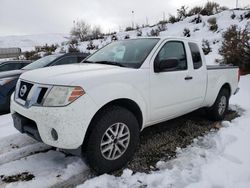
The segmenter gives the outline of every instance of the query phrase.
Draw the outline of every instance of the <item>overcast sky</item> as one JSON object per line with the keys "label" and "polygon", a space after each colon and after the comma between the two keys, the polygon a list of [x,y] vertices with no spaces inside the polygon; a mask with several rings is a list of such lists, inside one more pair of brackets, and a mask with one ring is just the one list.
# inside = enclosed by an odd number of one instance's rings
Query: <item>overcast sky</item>
{"label": "overcast sky", "polygon": [[[132,19],[136,23],[140,24],[145,24],[148,18],[149,25],[155,23],[162,19],[164,14],[168,17],[169,14],[176,14],[176,9],[183,5],[190,7],[206,4],[207,0],[87,0],[10,0],[0,0],[0,36],[9,35],[39,34],[46,33],[68,33],[73,25],[73,21],[82,19],[93,25],[100,25],[104,32],[119,30],[119,28],[124,28],[131,25]],[[215,0],[215,1],[230,8],[234,8],[237,0]],[[250,4],[250,0],[239,0],[239,7],[243,7]],[[134,11],[134,16],[132,16],[132,11]]]}

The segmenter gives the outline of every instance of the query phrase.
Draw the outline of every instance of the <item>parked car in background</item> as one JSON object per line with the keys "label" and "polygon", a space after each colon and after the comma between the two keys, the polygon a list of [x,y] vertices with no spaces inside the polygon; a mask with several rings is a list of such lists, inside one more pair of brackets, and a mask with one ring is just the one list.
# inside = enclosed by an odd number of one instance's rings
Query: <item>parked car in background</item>
{"label": "parked car in background", "polygon": [[0,61],[0,72],[6,71],[17,70],[23,68],[25,66],[26,66],[32,62],[33,61],[25,60],[9,60],[7,61]]}
{"label": "parked car in background", "polygon": [[148,38],[130,39],[111,43],[84,60],[82,65],[69,65],[62,67],[47,68],[31,71],[21,75],[11,102],[11,111],[15,127],[22,133],[26,133],[30,136],[49,145],[66,150],[76,154],[85,154],[85,158],[92,169],[99,173],[107,173],[123,167],[132,157],[138,144],[140,132],[146,127],[183,115],[200,108],[207,108],[207,115],[212,119],[218,121],[224,118],[228,107],[230,96],[238,92],[239,73],[238,67],[230,66],[206,66],[205,57],[200,46],[194,41],[182,38],[165,38],[156,37]]}
{"label": "parked car in background", "polygon": [[79,63],[89,55],[90,54],[84,53],[68,53],[66,54],[59,54],[51,55],[41,58],[26,66],[19,70],[8,71],[4,72],[0,72],[0,112],[7,111],[8,113],[10,106],[10,97],[13,92],[15,89],[16,83],[20,75],[25,72],[31,70],[46,67],[60,65],[70,64]]}

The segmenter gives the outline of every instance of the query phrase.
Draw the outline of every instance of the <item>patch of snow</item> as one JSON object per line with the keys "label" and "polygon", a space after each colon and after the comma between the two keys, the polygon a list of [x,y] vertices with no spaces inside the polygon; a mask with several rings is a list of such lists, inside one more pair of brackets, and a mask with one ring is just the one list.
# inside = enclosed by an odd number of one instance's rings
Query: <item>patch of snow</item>
{"label": "patch of snow", "polygon": [[21,48],[22,52],[34,50],[35,46],[41,46],[46,44],[50,45],[55,44],[61,45],[61,43],[67,40],[68,35],[66,34],[38,34],[36,35],[30,35],[12,36],[0,36],[0,44],[1,48],[16,47],[17,47]]}
{"label": "patch of snow", "polygon": [[185,187],[200,188],[220,187],[235,188],[235,187],[246,188],[250,187],[250,149],[247,147],[250,142],[250,128],[249,124],[250,120],[250,101],[248,100],[250,92],[250,75],[242,76],[240,84],[241,90],[238,94],[232,97],[231,104],[231,108],[239,109],[239,107],[245,110],[240,117],[235,119],[231,122],[225,121],[222,124],[223,127],[217,132],[211,131],[208,135],[194,139],[193,143],[185,149],[177,149],[177,158],[174,159],[167,162],[161,161],[157,163],[158,171],[155,171],[148,174],[142,173],[134,173],[128,169],[124,170],[120,178],[107,174],[88,180],[77,188],[114,188],[119,187],[123,188],[132,187],[141,187],[158,188],[162,187],[181,188]]}

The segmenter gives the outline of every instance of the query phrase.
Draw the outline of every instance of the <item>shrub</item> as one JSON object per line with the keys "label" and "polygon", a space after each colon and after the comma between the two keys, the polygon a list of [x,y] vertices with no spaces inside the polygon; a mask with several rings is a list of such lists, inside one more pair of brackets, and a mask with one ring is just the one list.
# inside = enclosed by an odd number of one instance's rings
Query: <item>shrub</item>
{"label": "shrub", "polygon": [[221,8],[220,6],[218,12],[223,12],[221,11],[229,10],[229,8],[225,6],[221,6]]}
{"label": "shrub", "polygon": [[92,40],[88,42],[90,43],[88,45],[87,43],[87,48],[85,49],[90,50],[97,50],[98,48],[98,46],[94,45]]}
{"label": "shrub", "polygon": [[168,23],[168,21],[166,20],[162,20],[157,23],[160,25],[164,25]]}
{"label": "shrub", "polygon": [[150,36],[159,36],[159,30],[157,29],[152,29],[150,32]]}
{"label": "shrub", "polygon": [[246,13],[244,17],[244,18],[249,19],[250,19],[250,11]]}
{"label": "shrub", "polygon": [[199,13],[198,16],[194,18],[194,19],[190,22],[195,23],[197,24],[202,22],[202,19]]}
{"label": "shrub", "polygon": [[250,34],[249,25],[244,29],[239,29],[236,25],[232,25],[223,35],[224,42],[223,40],[222,46],[219,50],[220,55],[222,55],[226,64],[231,64],[239,66],[243,71],[250,71]]}
{"label": "shrub", "polygon": [[219,12],[219,9],[220,5],[218,3],[214,2],[207,2],[204,7],[200,13],[200,14],[210,16],[210,15],[214,15],[214,14]]}
{"label": "shrub", "polygon": [[142,36],[142,31],[141,30],[137,30],[137,35],[138,37]]}
{"label": "shrub", "polygon": [[158,28],[159,32],[167,30],[166,24],[162,24],[158,25]]}
{"label": "shrub", "polygon": [[117,41],[118,39],[116,35],[112,35],[111,40],[113,41]]}
{"label": "shrub", "polygon": [[74,39],[71,39],[69,43],[68,50],[69,53],[76,52],[80,52],[80,50],[78,48],[78,40]]}
{"label": "shrub", "polygon": [[178,18],[177,18],[173,15],[169,15],[169,22],[173,24],[174,23],[179,21]]}
{"label": "shrub", "polygon": [[30,60],[36,60],[42,57],[35,51],[33,50],[28,52],[27,50],[24,54],[25,59]]}
{"label": "shrub", "polygon": [[131,27],[130,26],[126,27],[125,31],[130,31],[135,30]]}
{"label": "shrub", "polygon": [[188,13],[189,16],[195,15],[200,13],[202,11],[202,7],[198,6],[196,6],[192,8]]}
{"label": "shrub", "polygon": [[129,39],[130,37],[130,35],[128,34],[126,35],[125,35],[124,39]]}
{"label": "shrub", "polygon": [[187,11],[188,7],[184,6],[180,6],[182,7],[179,9],[177,9],[177,16],[178,20],[182,20],[187,17],[187,13],[188,15]]}
{"label": "shrub", "polygon": [[90,35],[92,40],[95,39],[99,39],[103,38],[103,35],[101,31],[101,27],[99,26],[94,26],[91,30]]}
{"label": "shrub", "polygon": [[191,36],[190,31],[188,28],[185,28],[183,32],[183,35],[186,37],[190,37]]}
{"label": "shrub", "polygon": [[193,32],[199,31],[201,29],[197,28],[194,28]]}
{"label": "shrub", "polygon": [[231,16],[231,19],[235,19],[236,16],[234,12],[233,13]]}
{"label": "shrub", "polygon": [[218,30],[218,28],[217,21],[215,17],[212,17],[207,20],[207,21],[209,24],[209,29],[214,32]]}
{"label": "shrub", "polygon": [[244,18],[243,15],[240,15],[240,16],[239,20],[242,21],[243,21]]}
{"label": "shrub", "polygon": [[212,52],[212,50],[210,46],[210,44],[208,40],[203,40],[202,43],[202,49],[205,55],[210,54],[208,53]]}

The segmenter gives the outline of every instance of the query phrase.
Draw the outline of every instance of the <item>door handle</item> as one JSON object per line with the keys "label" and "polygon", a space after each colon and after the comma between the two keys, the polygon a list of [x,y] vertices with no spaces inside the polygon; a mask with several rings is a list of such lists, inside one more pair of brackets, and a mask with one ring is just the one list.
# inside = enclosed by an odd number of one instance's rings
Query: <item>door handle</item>
{"label": "door handle", "polygon": [[187,76],[186,75],[185,80],[190,80],[194,78],[191,76]]}

